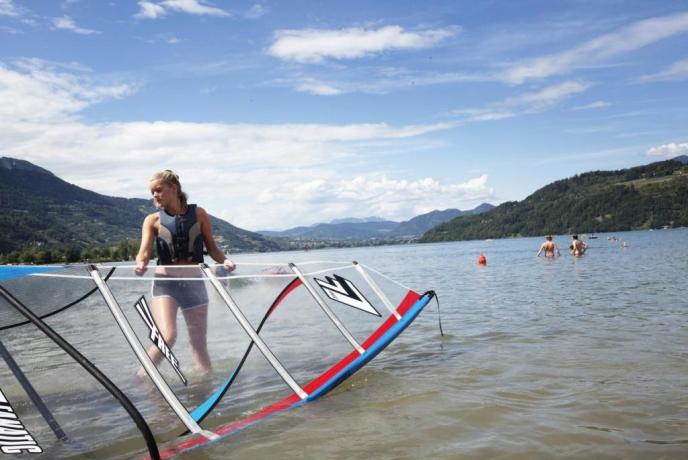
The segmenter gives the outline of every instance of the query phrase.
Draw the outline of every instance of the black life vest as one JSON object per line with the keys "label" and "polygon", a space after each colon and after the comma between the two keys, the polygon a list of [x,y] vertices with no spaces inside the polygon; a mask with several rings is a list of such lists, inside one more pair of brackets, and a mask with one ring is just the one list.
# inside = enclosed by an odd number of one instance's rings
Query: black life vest
{"label": "black life vest", "polygon": [[184,262],[203,263],[203,238],[200,229],[200,224],[196,218],[196,204],[189,204],[185,214],[181,215],[173,216],[169,214],[164,210],[159,211],[159,216],[160,228],[156,239],[157,261],[158,265],[168,265],[180,261]]}

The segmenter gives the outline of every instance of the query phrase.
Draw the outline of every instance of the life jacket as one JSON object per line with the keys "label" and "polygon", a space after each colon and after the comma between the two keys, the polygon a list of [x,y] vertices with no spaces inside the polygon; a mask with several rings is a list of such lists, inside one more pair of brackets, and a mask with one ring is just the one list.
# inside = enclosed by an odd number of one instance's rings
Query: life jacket
{"label": "life jacket", "polygon": [[196,218],[196,204],[189,204],[185,214],[181,215],[173,216],[169,214],[164,210],[159,210],[159,218],[160,228],[156,237],[157,265],[168,265],[180,261],[186,262],[203,263],[203,247],[204,243],[202,235],[200,231],[200,224]]}

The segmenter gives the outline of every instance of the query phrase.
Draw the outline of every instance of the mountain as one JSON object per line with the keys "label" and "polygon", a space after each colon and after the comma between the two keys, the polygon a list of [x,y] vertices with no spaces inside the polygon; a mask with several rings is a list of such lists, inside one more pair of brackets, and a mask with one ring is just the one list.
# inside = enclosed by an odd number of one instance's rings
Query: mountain
{"label": "mountain", "polygon": [[672,159],[672,161],[678,161],[685,165],[688,164],[688,155],[681,155]]}
{"label": "mountain", "polygon": [[484,203],[471,210],[463,211],[456,209],[448,209],[443,211],[435,210],[425,214],[417,216],[407,221],[402,222],[389,234],[393,236],[404,237],[416,237],[421,235],[430,229],[436,226],[460,216],[481,214],[490,210],[495,207],[492,204]]}
{"label": "mountain", "polygon": [[481,215],[457,217],[434,228],[424,234],[420,241],[427,242],[543,235],[549,233],[595,232],[658,228],[666,226],[688,226],[688,166],[680,161],[669,160],[617,171],[594,171],[554,182],[540,189],[522,201],[504,203]]}
{"label": "mountain", "polygon": [[[143,220],[147,214],[156,211],[150,200],[121,198],[101,195],[66,182],[48,171],[24,160],[2,157],[0,161],[0,247],[0,254],[20,250],[29,245],[47,247],[71,247],[80,249],[95,245],[116,244],[125,239],[139,240]],[[213,231],[219,244],[232,251],[264,251],[277,249],[277,245],[260,235],[236,227],[223,220],[210,216]]]}
{"label": "mountain", "polygon": [[360,218],[348,218],[334,219],[329,222],[331,224],[354,223],[382,222],[387,220],[379,217],[371,216],[370,217]]}
{"label": "mountain", "polygon": [[449,209],[442,211],[435,210],[429,213],[417,216],[401,223],[382,219],[378,217],[336,219],[328,223],[321,223],[308,226],[301,226],[281,231],[258,231],[262,235],[274,238],[304,240],[326,240],[333,241],[383,239],[389,240],[415,238],[421,235],[426,231],[433,227],[460,215],[471,215],[493,209],[493,205],[485,203],[472,210],[466,211],[455,209]]}
{"label": "mountain", "polygon": [[260,231],[259,233],[264,236],[282,238],[316,240],[362,240],[374,238],[385,238],[392,230],[398,226],[398,222],[384,221],[362,222],[352,222],[336,223],[332,224],[322,223],[307,227],[303,226],[297,227],[282,231]]}

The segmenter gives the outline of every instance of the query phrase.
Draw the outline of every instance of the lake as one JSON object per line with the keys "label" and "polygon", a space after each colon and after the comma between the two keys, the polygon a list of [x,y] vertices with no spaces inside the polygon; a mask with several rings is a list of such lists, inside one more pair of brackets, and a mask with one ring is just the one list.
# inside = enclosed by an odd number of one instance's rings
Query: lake
{"label": "lake", "polygon": [[[688,459],[688,229],[598,234],[582,258],[568,255],[569,237],[554,236],[563,256],[550,260],[534,257],[543,238],[528,238],[247,255],[235,255],[236,262],[323,260],[359,260],[421,292],[432,288],[439,296],[444,337],[439,335],[437,303],[431,303],[411,326],[377,358],[327,396],[315,402],[271,418],[211,446],[182,456],[189,459],[345,459],[362,458],[519,459],[584,458],[607,459]],[[488,265],[478,266],[477,256],[483,252]]]}
{"label": "lake", "polygon": [[[324,251],[317,251],[317,258],[348,256],[365,262],[419,290],[434,288],[440,299],[444,339],[438,335],[437,311],[432,304],[390,348],[335,393],[314,404],[275,418],[191,458],[224,458],[228,448],[233,459],[272,458],[278,451],[281,458],[464,458],[468,459],[523,458],[620,458],[629,459],[688,458],[688,230],[613,233],[628,244],[606,239],[612,234],[599,234],[581,259],[568,256],[569,237],[555,236],[554,240],[565,252],[553,261],[534,257],[543,238],[528,238]],[[481,251],[487,257],[487,266],[478,266],[476,260]]]}

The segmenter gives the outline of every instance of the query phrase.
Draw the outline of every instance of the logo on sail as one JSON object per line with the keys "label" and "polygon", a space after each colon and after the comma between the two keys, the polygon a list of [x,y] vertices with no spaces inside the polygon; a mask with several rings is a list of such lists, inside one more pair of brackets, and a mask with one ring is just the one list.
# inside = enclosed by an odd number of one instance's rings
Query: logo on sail
{"label": "logo on sail", "polygon": [[38,453],[42,453],[43,449],[39,446],[37,442],[24,426],[15,413],[7,398],[0,389],[0,450],[5,454]]}
{"label": "logo on sail", "polygon": [[328,276],[323,280],[315,278],[316,283],[320,286],[327,296],[331,299],[349,306],[380,317],[380,314],[355,286],[352,282],[334,273],[332,277]]}
{"label": "logo on sail", "polygon": [[157,347],[165,357],[176,372],[184,384],[187,385],[187,380],[179,369],[179,362],[162,336],[156,324],[146,300],[142,295],[135,305],[136,308],[143,320],[149,328],[149,338]]}

